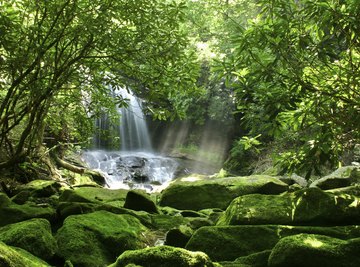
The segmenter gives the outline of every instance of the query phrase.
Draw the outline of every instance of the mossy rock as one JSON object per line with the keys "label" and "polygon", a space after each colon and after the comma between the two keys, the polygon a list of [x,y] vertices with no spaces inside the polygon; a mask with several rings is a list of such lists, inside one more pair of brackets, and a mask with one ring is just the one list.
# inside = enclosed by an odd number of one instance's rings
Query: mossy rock
{"label": "mossy rock", "polygon": [[0,208],[6,207],[10,205],[11,204],[11,200],[10,199],[6,194],[2,193],[0,193]]}
{"label": "mossy rock", "polygon": [[355,184],[359,184],[360,182],[360,167],[356,166],[346,166],[338,169],[329,175],[328,175],[317,180],[310,184],[310,187],[317,187],[326,190],[344,187],[347,187]]}
{"label": "mossy rock", "polygon": [[8,225],[0,228],[0,241],[12,246],[19,247],[31,253],[36,256],[45,260],[52,258],[56,251],[57,247],[56,241],[51,232],[51,225],[47,220],[43,219],[33,219]]}
{"label": "mossy rock", "polygon": [[139,220],[132,216],[127,214],[121,215],[114,214],[106,211],[97,211],[92,213],[80,215],[73,215],[66,218],[63,225],[58,231],[56,236],[59,249],[57,254],[66,260],[70,260],[74,266],[87,266],[91,267],[104,266],[113,262],[123,251],[142,248],[146,246],[146,236],[148,229],[141,224]]}
{"label": "mossy rock", "polygon": [[345,194],[337,195],[329,192],[325,192],[317,188],[310,188],[291,193],[287,193],[280,195],[265,195],[255,194],[242,196],[234,199],[222,216],[219,218],[218,225],[272,224],[301,225],[338,225],[355,224],[360,223],[360,199],[354,196]]}
{"label": "mossy rock", "polygon": [[194,251],[202,251],[208,255],[213,261],[233,261],[237,258],[246,256],[266,250],[271,250],[281,238],[302,233],[327,235],[333,237],[343,239],[348,239],[360,237],[360,226],[344,226],[324,227],[302,226],[259,225],[242,225],[240,226],[231,226],[203,227],[195,231],[185,248]]}
{"label": "mossy rock", "polygon": [[164,244],[169,246],[185,248],[186,245],[190,239],[194,231],[188,226],[183,225],[179,227],[172,229],[166,233],[165,243]]}
{"label": "mossy rock", "polygon": [[35,180],[19,187],[18,190],[19,192],[23,191],[27,191],[29,192],[31,197],[36,197],[40,198],[45,197],[49,197],[55,194],[59,193],[60,190],[62,186],[59,182],[52,180]]}
{"label": "mossy rock", "polygon": [[50,267],[50,265],[26,251],[20,248],[13,247],[9,246],[2,242],[0,242],[0,266],[9,267]]}
{"label": "mossy rock", "polygon": [[61,195],[59,199],[60,202],[73,202],[96,203],[107,203],[113,205],[113,203],[116,203],[115,206],[122,206],[125,202],[126,197],[128,190],[121,189],[113,190],[105,188],[91,187],[80,187],[78,188],[65,190]]}
{"label": "mossy rock", "polygon": [[132,190],[127,193],[124,205],[124,208],[133,209],[131,210],[140,211],[145,211],[151,213],[159,213],[158,209],[154,202],[151,199],[149,195],[145,192],[137,190]]}
{"label": "mossy rock", "polygon": [[171,266],[182,267],[211,267],[215,266],[211,261],[207,255],[201,252],[193,252],[180,248],[176,248],[168,246],[157,246],[159,247],[154,247],[131,251],[127,251],[120,255],[114,264],[113,264],[108,267],[124,267],[132,264],[149,267],[167,267]]}
{"label": "mossy rock", "polygon": [[48,205],[38,205],[34,203],[28,203],[21,205],[15,204],[14,202],[9,205],[4,207],[0,207],[0,227],[10,224],[19,222],[34,218],[42,218],[46,219],[51,222],[53,222],[56,220],[57,216],[56,212],[54,208]]}
{"label": "mossy rock", "polygon": [[278,194],[288,190],[288,185],[282,182],[278,179],[274,177],[263,175],[253,175],[255,176],[241,177],[213,178],[203,179],[205,178],[191,180],[190,177],[178,179],[162,192],[159,204],[162,206],[169,206],[177,209],[186,210],[199,210],[211,208],[215,208],[226,209],[226,208],[234,198],[243,195],[255,193],[268,194]]}
{"label": "mossy rock", "polygon": [[267,266],[269,256],[271,252],[271,250],[267,250],[260,252],[248,255],[249,256],[240,257],[236,259],[237,260],[230,262],[231,261],[221,262],[219,263],[224,267],[262,267]]}
{"label": "mossy rock", "polygon": [[287,266],[296,267],[316,267],[320,266],[333,267],[355,267],[360,266],[360,238],[343,241],[343,240],[321,235],[303,234],[298,235],[286,237],[280,240],[273,249],[270,255],[268,262],[268,267],[289,267]]}

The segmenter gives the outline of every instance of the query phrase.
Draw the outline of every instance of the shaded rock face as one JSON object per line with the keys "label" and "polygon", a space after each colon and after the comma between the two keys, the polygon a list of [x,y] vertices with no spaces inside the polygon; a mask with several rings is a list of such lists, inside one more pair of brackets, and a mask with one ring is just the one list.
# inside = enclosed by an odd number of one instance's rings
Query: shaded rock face
{"label": "shaded rock face", "polygon": [[250,176],[248,177],[235,177],[211,179],[200,179],[190,182],[191,178],[179,179],[163,191],[161,197],[159,205],[164,206],[168,206],[179,209],[200,210],[210,208],[215,208],[226,209],[226,208],[232,200],[238,196],[257,193],[266,194],[278,194],[288,190],[288,185],[273,177],[267,176]]}
{"label": "shaded rock face", "polygon": [[131,264],[142,266],[151,267],[167,267],[171,266],[182,267],[213,267],[214,265],[210,259],[207,255],[201,252],[193,252],[180,248],[176,248],[168,246],[160,246],[140,250],[128,251],[124,252],[117,260],[114,264],[113,264],[108,267],[123,267],[128,266]]}
{"label": "shaded rock face", "polygon": [[353,224],[360,223],[360,199],[350,195],[336,195],[332,193],[326,192],[316,188],[311,188],[291,193],[287,193],[280,195],[262,195],[258,194],[242,196],[235,199],[229,206],[224,214],[219,218],[218,225],[271,224],[304,225],[322,225]]}
{"label": "shaded rock face", "polygon": [[360,180],[360,167],[356,166],[345,166],[347,167],[342,167],[338,169],[329,175],[317,180],[310,184],[310,187],[317,187],[326,190],[337,188],[346,187],[356,184],[359,184]]}
{"label": "shaded rock face", "polygon": [[33,219],[25,221],[8,225],[4,227],[0,228],[0,240],[8,245],[15,246],[23,249],[44,260],[48,260],[52,258],[57,250],[57,246],[55,238],[52,236],[50,223],[44,219]]}
{"label": "shaded rock face", "polygon": [[59,249],[58,254],[63,258],[71,261],[74,266],[88,266],[90,267],[105,266],[113,262],[116,257],[126,250],[130,250],[142,248],[145,246],[144,234],[148,231],[137,219],[130,215],[118,215],[105,211],[99,211],[82,215],[74,215],[70,216],[65,220],[63,225],[58,231],[56,237]]}
{"label": "shaded rock face", "polygon": [[145,211],[151,213],[159,213],[159,212],[155,204],[145,192],[141,192],[133,190],[128,192],[125,200],[124,207],[130,209],[138,211]]}
{"label": "shaded rock face", "polygon": [[303,234],[296,235],[287,237],[280,240],[273,249],[269,257],[268,262],[268,267],[286,267],[290,266],[295,267],[316,267],[320,266],[335,267],[355,267],[360,266],[360,238],[343,241],[343,240],[321,235]]}

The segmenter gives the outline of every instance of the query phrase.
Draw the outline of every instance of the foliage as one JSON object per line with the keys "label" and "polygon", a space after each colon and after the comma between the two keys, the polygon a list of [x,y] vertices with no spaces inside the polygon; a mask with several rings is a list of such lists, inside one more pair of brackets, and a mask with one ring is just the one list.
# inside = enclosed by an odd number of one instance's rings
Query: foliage
{"label": "foliage", "polygon": [[[197,70],[193,54],[190,49],[186,49],[187,39],[180,26],[184,13],[185,4],[177,1],[151,1],[67,0],[53,1],[1,0],[0,27],[0,148],[2,152],[0,167],[5,167],[24,160],[26,156],[33,156],[37,154],[40,145],[45,141],[43,136],[48,135],[56,139],[48,143],[64,142],[73,140],[84,141],[91,133],[92,124],[88,120],[106,110],[114,110],[114,102],[110,97],[110,89],[126,84],[133,87],[137,93],[148,100],[148,106],[153,108],[154,112],[173,108],[171,115],[181,114],[182,110],[176,101],[172,101],[172,95],[189,95],[196,91],[193,83]],[[170,112],[165,112],[165,116],[170,116]]]}
{"label": "foliage", "polygon": [[360,38],[358,34],[359,28],[360,9],[357,0],[347,0],[343,1],[327,0],[317,1],[313,0],[291,1],[280,0],[258,1],[261,11],[242,31],[232,33],[233,54],[223,62],[223,68],[226,72],[228,80],[235,89],[237,108],[250,135],[262,134],[262,141],[281,140],[286,134],[299,133],[299,138],[292,148],[279,156],[278,163],[287,172],[297,171],[305,172],[308,177],[314,172],[319,172],[319,165],[336,166],[341,160],[341,156],[346,149],[355,145],[359,138],[359,106]]}

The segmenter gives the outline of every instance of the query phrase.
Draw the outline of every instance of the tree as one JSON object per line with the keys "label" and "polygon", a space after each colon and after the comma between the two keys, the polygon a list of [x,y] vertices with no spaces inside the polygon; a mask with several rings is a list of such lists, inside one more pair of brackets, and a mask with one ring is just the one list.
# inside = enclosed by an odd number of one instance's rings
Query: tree
{"label": "tree", "polygon": [[284,171],[290,172],[295,171],[305,172],[308,178],[314,171],[319,174],[321,165],[327,164],[331,167],[337,166],[342,160],[343,153],[359,141],[359,93],[360,49],[359,28],[360,8],[356,0],[335,1],[331,0],[316,1],[312,0],[295,1],[273,0],[271,1],[259,1],[261,12],[243,31],[233,33],[233,58],[228,58],[224,65],[229,78],[235,89],[238,108],[251,136],[262,134],[262,141],[284,140],[284,136],[293,135],[292,143],[278,158],[278,162]]}
{"label": "tree", "polygon": [[[183,16],[184,4],[177,1],[164,1],[128,0],[124,1],[100,0],[62,0],[56,1],[0,0],[0,27],[0,147],[1,153],[0,168],[5,168],[24,161],[28,157],[36,158],[41,151],[45,132],[51,132],[53,137],[60,137],[51,144],[56,147],[58,141],[64,141],[64,135],[73,132],[75,125],[88,125],[89,114],[95,115],[102,108],[112,109],[114,101],[109,97],[109,85],[115,86],[130,85],[142,96],[149,100],[149,106],[156,102],[156,108],[171,108],[174,104],[166,100],[168,96],[180,91],[184,94],[192,93],[194,89],[192,83],[196,70],[191,50],[186,49],[187,41],[179,26]],[[118,99],[118,105],[124,104],[124,100]],[[78,133],[77,138],[89,136]]]}

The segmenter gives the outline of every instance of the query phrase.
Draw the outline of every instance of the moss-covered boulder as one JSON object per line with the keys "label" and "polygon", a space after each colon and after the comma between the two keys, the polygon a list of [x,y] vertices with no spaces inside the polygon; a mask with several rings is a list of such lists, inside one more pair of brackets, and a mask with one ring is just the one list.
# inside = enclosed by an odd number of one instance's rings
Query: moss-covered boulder
{"label": "moss-covered boulder", "polygon": [[42,218],[46,219],[51,222],[55,221],[57,217],[56,210],[52,206],[45,204],[25,203],[27,204],[19,205],[14,203],[10,203],[9,205],[4,206],[0,206],[0,227],[10,224],[19,222],[34,218]]}
{"label": "moss-covered boulder", "polygon": [[132,190],[127,193],[124,205],[124,207],[130,209],[138,211],[145,211],[151,213],[159,213],[158,209],[154,202],[151,199],[149,195],[142,191],[136,190]]}
{"label": "moss-covered boulder", "polygon": [[354,196],[345,194],[337,195],[329,192],[325,192],[317,188],[311,188],[291,193],[287,193],[280,195],[267,195],[255,194],[242,196],[234,199],[222,216],[218,220],[218,225],[234,225],[257,224],[272,224],[301,225],[305,224],[312,225],[326,225],[355,224],[360,223],[360,199]]}
{"label": "moss-covered boulder", "polygon": [[234,198],[243,195],[256,193],[267,194],[278,194],[288,190],[288,185],[276,178],[271,176],[261,175],[253,175],[255,176],[241,177],[213,178],[196,177],[193,179],[189,177],[178,179],[163,191],[159,203],[162,206],[168,206],[179,209],[186,210],[198,210],[212,208],[216,208],[225,209]]}
{"label": "moss-covered boulder", "polygon": [[56,251],[57,247],[56,241],[51,232],[51,225],[47,220],[43,219],[33,219],[8,225],[0,228],[0,240],[8,245],[19,247],[26,250],[36,256],[45,260],[52,258]]}
{"label": "moss-covered boulder", "polygon": [[211,267],[215,266],[211,261],[207,255],[201,252],[193,252],[180,248],[176,248],[168,246],[158,246],[144,249],[131,251],[127,251],[120,255],[114,264],[113,264],[108,267],[124,267],[133,264],[146,267],[167,267],[171,266],[182,267]]}
{"label": "moss-covered boulder", "polygon": [[317,187],[326,190],[337,188],[346,187],[356,184],[360,184],[360,167],[358,166],[346,166],[338,169],[329,175],[326,176],[317,180],[310,184],[310,187]]}
{"label": "moss-covered boulder", "polygon": [[266,250],[264,251],[237,258],[235,261],[230,261],[220,262],[221,266],[224,267],[267,267],[268,259],[271,252],[271,250]]}
{"label": "moss-covered boulder", "polygon": [[190,239],[193,233],[193,229],[188,226],[184,225],[179,226],[181,227],[171,229],[171,230],[166,233],[165,241],[165,245],[167,245],[175,247],[180,247],[185,248],[186,245]]}
{"label": "moss-covered boulder", "polygon": [[240,225],[242,226],[203,227],[195,231],[185,248],[192,251],[201,251],[205,253],[214,261],[232,261],[239,257],[243,257],[266,250],[272,249],[281,238],[302,233],[326,235],[342,239],[347,239],[360,237],[360,226],[346,226],[324,227],[302,226],[259,225]]}
{"label": "moss-covered boulder", "polygon": [[28,191],[32,197],[49,197],[52,195],[59,193],[61,187],[62,187],[60,183],[54,180],[34,180],[24,185],[17,187],[18,191]]}
{"label": "moss-covered boulder", "polygon": [[320,266],[333,267],[355,267],[360,266],[360,238],[348,240],[346,241],[326,236],[319,235],[299,234],[300,235],[291,236],[281,239],[273,249],[269,257],[268,264],[269,267],[316,267]]}
{"label": "moss-covered boulder", "polygon": [[9,246],[2,242],[0,242],[0,266],[9,267],[50,267],[50,265],[26,251],[20,248],[13,247]]}
{"label": "moss-covered boulder", "polygon": [[8,206],[11,204],[11,201],[7,195],[3,193],[0,193],[0,208]]}
{"label": "moss-covered boulder", "polygon": [[98,211],[92,213],[80,215],[73,215],[66,218],[63,225],[58,231],[56,236],[59,249],[58,256],[71,261],[74,266],[88,266],[90,267],[105,266],[115,261],[116,257],[120,255],[123,251],[142,248],[146,245],[146,236],[148,229],[139,222],[141,221],[130,215],[119,215],[104,211]]}
{"label": "moss-covered boulder", "polygon": [[121,189],[113,190],[105,188],[95,187],[80,187],[78,188],[65,190],[60,196],[59,201],[62,202],[73,202],[96,203],[106,203],[114,206],[121,207],[124,205],[126,197],[128,190]]}

